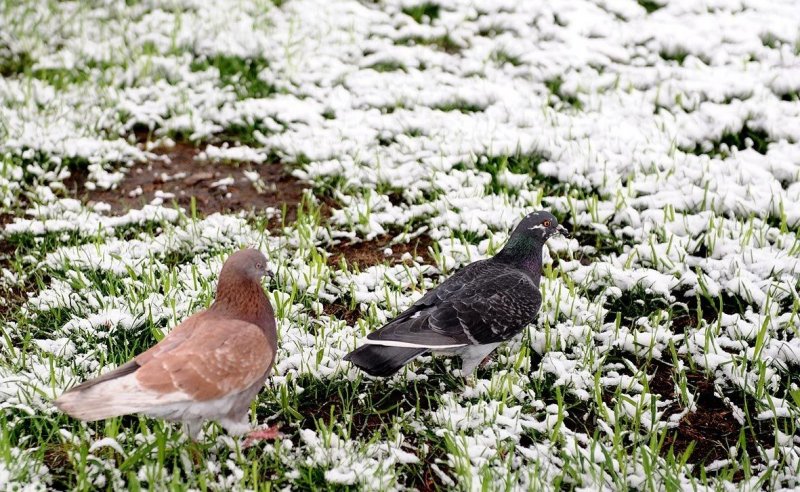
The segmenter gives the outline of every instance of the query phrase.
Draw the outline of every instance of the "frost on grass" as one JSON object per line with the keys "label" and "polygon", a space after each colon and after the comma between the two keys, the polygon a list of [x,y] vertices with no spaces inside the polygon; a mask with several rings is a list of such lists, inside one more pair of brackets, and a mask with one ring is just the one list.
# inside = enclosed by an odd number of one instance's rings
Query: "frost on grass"
{"label": "frost on grass", "polygon": [[[350,486],[375,489],[502,485],[509,488],[662,488],[800,487],[798,307],[800,303],[800,104],[797,2],[571,2],[351,1],[291,0],[276,3],[230,1],[180,5],[171,2],[95,5],[49,2],[10,4],[0,15],[6,29],[0,41],[0,179],[2,288],[18,293],[0,309],[4,356],[0,364],[0,404],[5,412],[4,456],[48,465],[29,477],[9,463],[0,466],[0,479],[66,487],[161,486],[183,479],[193,487],[248,488],[260,480],[296,487]],[[177,428],[134,419],[85,426],[56,415],[47,399],[78,380],[108,370],[162,337],[175,323],[211,302],[219,268],[227,253],[252,244],[266,250],[278,281],[268,287],[280,323],[281,345],[273,380],[258,403],[258,420],[283,423],[286,440],[242,453],[213,426],[206,429],[203,467],[194,467]],[[458,363],[426,358],[385,383],[364,379],[340,359],[361,337],[407,306],[456,268],[496,253],[523,213],[547,207],[572,229],[575,237],[548,242],[540,321],[497,353],[469,388],[452,377]],[[267,167],[279,161],[314,192],[282,227],[275,226],[276,209],[194,216],[171,208],[168,190],[153,190],[155,202],[114,213],[110,203],[86,203],[71,195],[73,183],[99,197],[140,192],[126,187],[159,148],[174,141],[200,159],[184,163],[241,169],[207,180],[217,190],[232,186],[227,174],[240,174],[255,187],[270,187]],[[708,390],[738,423],[722,445],[731,452],[712,463],[668,444],[691,432]],[[393,432],[348,433],[354,405],[383,394],[383,384],[404,389],[404,400],[388,410]],[[339,397],[338,413],[308,420],[296,412],[304,398],[337,385],[356,385]],[[652,380],[654,362],[671,365],[670,381]],[[383,251],[359,263],[356,253],[377,243]],[[409,249],[421,237],[424,251]]]}

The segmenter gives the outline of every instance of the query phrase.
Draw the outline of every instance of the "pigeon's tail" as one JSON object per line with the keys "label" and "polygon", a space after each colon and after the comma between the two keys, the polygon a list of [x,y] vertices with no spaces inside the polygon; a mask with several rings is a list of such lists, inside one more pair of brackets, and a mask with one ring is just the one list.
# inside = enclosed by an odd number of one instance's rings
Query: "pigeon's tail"
{"label": "pigeon's tail", "polygon": [[92,421],[114,417],[143,410],[141,403],[136,401],[136,383],[132,375],[129,375],[90,385],[84,388],[78,387],[66,392],[53,402],[62,411],[79,420]]}
{"label": "pigeon's tail", "polygon": [[371,344],[366,344],[362,346],[346,355],[343,359],[351,362],[369,375],[381,377],[386,377],[392,375],[410,361],[420,355],[428,351],[428,349],[422,348],[411,348],[386,346]]}
{"label": "pigeon's tail", "polygon": [[53,402],[62,411],[75,418],[86,421],[93,421],[146,411],[160,404],[170,403],[170,395],[157,395],[142,388],[136,379],[135,372],[139,366],[132,361],[104,375],[86,382],[67,391]]}

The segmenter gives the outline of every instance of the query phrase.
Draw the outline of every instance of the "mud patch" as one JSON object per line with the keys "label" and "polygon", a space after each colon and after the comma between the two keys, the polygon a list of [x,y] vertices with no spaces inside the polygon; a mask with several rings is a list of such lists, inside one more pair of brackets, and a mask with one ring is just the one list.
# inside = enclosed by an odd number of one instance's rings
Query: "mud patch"
{"label": "mud patch", "polygon": [[445,490],[452,488],[452,484],[445,483],[442,479],[433,469],[429,464],[436,464],[444,474],[449,471],[448,460],[448,453],[443,449],[436,446],[430,446],[429,450],[424,457],[420,459],[420,465],[417,469],[417,474],[410,474],[408,482],[406,484],[410,489],[414,489],[423,492],[431,492]]}
{"label": "mud patch", "polygon": [[[694,394],[697,408],[683,417],[676,429],[672,429],[665,440],[661,455],[666,455],[671,449],[676,457],[680,456],[694,443],[694,448],[688,460],[691,464],[706,464],[731,457],[728,450],[736,445],[743,434],[745,441],[745,450],[754,464],[760,460],[759,447],[769,447],[773,433],[766,423],[754,421],[752,427],[740,424],[729,406],[715,393],[713,381],[700,372],[687,372],[688,389]],[[654,370],[649,386],[651,392],[669,400],[677,400],[673,379],[673,368],[664,363],[654,361],[652,365]],[[664,419],[682,410],[677,401],[665,410]],[[741,480],[744,476],[740,473],[733,478]],[[695,467],[695,473],[699,473],[702,467]]]}
{"label": "mud patch", "polygon": [[436,404],[435,398],[428,396],[433,389],[425,385],[402,388],[396,387],[389,387],[379,380],[373,386],[369,396],[364,399],[357,399],[353,388],[341,386],[337,388],[325,389],[315,389],[313,393],[322,397],[312,399],[304,396],[304,402],[299,405],[298,412],[302,417],[297,424],[299,428],[313,428],[318,420],[328,421],[342,415],[350,415],[349,424],[351,438],[355,436],[369,439],[376,433],[382,433],[395,418],[401,418],[409,414],[419,416],[428,411]]}
{"label": "mud patch", "polygon": [[[0,238],[0,267],[7,268],[10,262],[10,258],[16,254],[17,247],[5,238]],[[6,225],[12,223],[15,217],[13,215],[6,213],[0,213],[0,231],[5,230]]]}
{"label": "mud patch", "polygon": [[[700,371],[686,371],[687,389],[695,398],[696,410],[683,416],[676,428],[669,429],[660,450],[661,457],[667,457],[671,452],[677,461],[693,445],[692,451],[686,462],[694,466],[692,474],[698,477],[705,466],[715,461],[730,458],[730,449],[737,446],[742,438],[744,445],[738,447],[739,455],[737,459],[741,462],[746,454],[751,466],[764,462],[758,450],[773,447],[774,433],[772,421],[759,421],[754,419],[743,424],[739,423],[729,405],[715,394],[714,381]],[[665,362],[654,360],[649,361],[635,360],[637,366],[647,366],[649,392],[659,396],[661,401],[671,401],[670,405],[663,408],[662,422],[683,410],[674,383],[674,368]],[[582,401],[567,407],[568,414],[564,419],[565,425],[572,430],[592,436],[599,432],[597,423],[600,418],[595,404]],[[613,391],[603,391],[602,401],[612,409],[615,404]],[[744,402],[738,395],[725,395],[738,408],[744,408]],[[746,478],[740,468],[732,477],[736,483]],[[525,442],[534,442],[528,437]],[[750,409],[756,408],[751,404]]]}
{"label": "mud patch", "polygon": [[[7,285],[5,280],[0,283],[0,319],[4,319],[7,315],[17,307],[22,305],[26,300],[26,295],[24,294],[29,286],[21,288],[17,285]],[[4,237],[0,237],[0,270],[6,269],[13,272],[12,263],[12,259],[17,254],[18,246]],[[7,224],[11,223],[15,217],[10,214],[4,213],[0,215],[0,231],[4,230]]]}
{"label": "mud patch", "polygon": [[577,260],[579,261],[581,265],[586,266],[591,265],[596,258],[587,254],[585,251],[580,250],[569,253],[564,251],[556,253],[551,252],[552,263],[550,268],[555,269],[559,266],[561,261],[565,261],[565,262]]}
{"label": "mud patch", "polygon": [[323,313],[327,315],[344,321],[350,326],[354,325],[361,315],[358,309],[352,309],[346,305],[341,303],[334,303],[332,304],[325,304],[323,307]]}
{"label": "mud patch", "polygon": [[73,471],[73,467],[69,457],[69,446],[62,444],[47,444],[44,449],[42,461],[47,467],[53,479],[52,485],[56,489],[68,489],[69,476]]}
{"label": "mud patch", "polygon": [[[423,263],[435,263],[428,248],[434,243],[429,236],[423,235],[408,242],[390,245],[393,238],[387,234],[372,240],[349,244],[340,244],[329,248],[331,254],[328,258],[328,265],[339,265],[343,259],[349,265],[357,266],[362,269],[372,266],[385,263],[394,264],[403,262],[403,256],[408,252],[413,258],[421,257]],[[387,251],[388,247],[392,252]]]}
{"label": "mud patch", "polygon": [[113,214],[122,214],[133,208],[139,208],[158,199],[166,205],[175,203],[191,214],[193,198],[196,214],[205,215],[242,211],[258,211],[270,207],[280,210],[285,206],[287,210],[285,220],[292,221],[296,216],[297,207],[307,186],[286,172],[280,163],[237,163],[233,164],[194,159],[201,150],[186,143],[178,143],[173,148],[154,150],[159,157],[144,163],[134,165],[114,190],[90,190],[85,187],[87,173],[85,169],[79,169],[64,183],[68,190],[88,205],[101,202],[109,204]]}
{"label": "mud patch", "polygon": [[[421,258],[422,262],[428,264],[435,263],[428,248],[434,243],[432,239],[425,235],[415,238],[408,242],[391,245],[392,237],[388,235],[384,235],[372,240],[349,244],[341,244],[327,248],[331,253],[327,260],[328,265],[338,268],[343,260],[348,266],[363,270],[369,267],[380,264],[394,264],[406,262],[411,262],[407,257],[404,261],[403,256],[408,252],[414,259]],[[344,321],[349,325],[354,325],[363,314],[356,308],[351,308],[346,303],[337,302],[330,304],[324,304],[323,313],[327,315]],[[392,250],[388,255],[387,248]]]}

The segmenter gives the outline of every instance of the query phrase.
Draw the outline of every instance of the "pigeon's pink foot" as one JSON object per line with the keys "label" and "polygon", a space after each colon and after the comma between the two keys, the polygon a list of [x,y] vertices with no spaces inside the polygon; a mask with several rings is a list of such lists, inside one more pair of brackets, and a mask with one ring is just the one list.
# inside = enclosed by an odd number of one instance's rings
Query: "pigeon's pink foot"
{"label": "pigeon's pink foot", "polygon": [[267,440],[272,440],[283,436],[283,434],[279,431],[279,425],[265,427],[263,428],[257,429],[249,433],[243,443],[243,448],[249,447],[258,441]]}
{"label": "pigeon's pink foot", "polygon": [[488,355],[483,359],[479,365],[480,368],[483,368],[492,361],[492,359],[491,355],[492,354]]}

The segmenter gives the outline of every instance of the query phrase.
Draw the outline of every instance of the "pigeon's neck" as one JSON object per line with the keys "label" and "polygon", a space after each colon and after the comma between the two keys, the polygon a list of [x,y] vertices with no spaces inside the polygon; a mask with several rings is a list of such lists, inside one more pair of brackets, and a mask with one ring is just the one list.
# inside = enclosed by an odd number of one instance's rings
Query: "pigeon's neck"
{"label": "pigeon's neck", "polygon": [[511,237],[506,245],[494,258],[498,261],[513,265],[531,274],[536,284],[538,285],[542,271],[542,255],[543,246],[542,241],[532,238],[520,235]]}
{"label": "pigeon's neck", "polygon": [[252,323],[264,329],[275,326],[271,321],[273,316],[272,309],[260,283],[247,279],[221,276],[218,283],[216,298],[210,309],[230,317]]}

